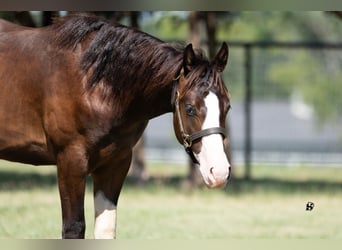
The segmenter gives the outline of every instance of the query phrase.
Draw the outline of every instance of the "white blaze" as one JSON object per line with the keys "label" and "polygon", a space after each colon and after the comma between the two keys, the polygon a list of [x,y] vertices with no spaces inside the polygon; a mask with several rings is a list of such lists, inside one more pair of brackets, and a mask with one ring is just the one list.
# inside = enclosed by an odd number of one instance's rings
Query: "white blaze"
{"label": "white blaze", "polygon": [[[220,186],[226,182],[229,172],[229,164],[224,148],[222,137],[220,134],[211,134],[213,135],[206,136],[202,138],[202,145],[201,152],[197,156],[199,160],[200,164],[200,170],[204,180],[209,187]],[[210,92],[204,101],[207,108],[207,113],[206,117],[202,126],[202,130],[214,127],[220,127],[220,120],[219,122],[220,114],[219,101],[217,96],[214,93]]]}
{"label": "white blaze", "polygon": [[116,227],[116,207],[111,201],[107,199],[102,191],[98,191],[95,196],[94,198],[95,210],[95,224],[94,235],[96,239],[112,239],[116,237],[115,231]]}

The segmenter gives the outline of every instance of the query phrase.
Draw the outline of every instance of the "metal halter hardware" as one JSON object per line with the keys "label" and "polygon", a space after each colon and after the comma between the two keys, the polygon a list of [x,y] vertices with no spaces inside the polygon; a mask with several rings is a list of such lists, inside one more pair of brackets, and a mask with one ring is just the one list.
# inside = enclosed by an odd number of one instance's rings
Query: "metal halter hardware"
{"label": "metal halter hardware", "polygon": [[226,137],[226,132],[225,128],[221,127],[214,127],[202,130],[201,130],[190,135],[189,134],[185,132],[182,121],[181,116],[179,104],[179,100],[178,81],[180,77],[180,76],[174,80],[172,98],[171,103],[173,107],[175,114],[177,117],[179,127],[182,138],[182,142],[186,152],[187,152],[194,164],[199,164],[199,163],[194,154],[191,148],[192,148],[193,143],[202,138],[203,137],[213,134],[220,134],[224,137]]}

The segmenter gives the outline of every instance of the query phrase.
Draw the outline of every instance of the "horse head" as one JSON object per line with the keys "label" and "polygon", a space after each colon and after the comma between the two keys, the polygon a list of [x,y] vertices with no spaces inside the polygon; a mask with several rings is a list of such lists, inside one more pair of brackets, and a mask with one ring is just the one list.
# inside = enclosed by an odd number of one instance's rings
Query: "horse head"
{"label": "horse head", "polygon": [[175,134],[179,142],[184,145],[186,151],[190,156],[194,163],[198,164],[202,176],[204,181],[208,187],[212,188],[225,186],[230,175],[230,164],[225,151],[227,142],[225,127],[226,116],[230,106],[229,94],[220,74],[225,68],[228,58],[229,53],[227,44],[223,43],[219,51],[212,61],[207,60],[202,56],[195,53],[190,43],[185,49],[183,56],[183,64],[181,72],[179,76],[175,81],[174,94],[173,101],[174,105],[174,128]]}

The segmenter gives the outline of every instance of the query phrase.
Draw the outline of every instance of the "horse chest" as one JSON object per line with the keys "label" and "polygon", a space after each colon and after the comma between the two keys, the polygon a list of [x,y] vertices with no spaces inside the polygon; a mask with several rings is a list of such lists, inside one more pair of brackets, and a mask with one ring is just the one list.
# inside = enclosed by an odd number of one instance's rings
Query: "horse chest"
{"label": "horse chest", "polygon": [[112,128],[110,132],[99,139],[96,146],[97,150],[97,161],[101,162],[114,157],[114,158],[121,157],[125,157],[130,154],[132,149],[139,139],[140,138],[148,123],[148,120],[143,122],[131,123],[125,123],[117,127]]}

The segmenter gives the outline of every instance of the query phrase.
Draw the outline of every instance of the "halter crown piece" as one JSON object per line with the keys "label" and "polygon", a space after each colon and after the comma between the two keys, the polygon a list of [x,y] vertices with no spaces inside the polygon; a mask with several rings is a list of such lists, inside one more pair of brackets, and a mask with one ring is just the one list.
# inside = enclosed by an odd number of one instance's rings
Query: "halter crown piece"
{"label": "halter crown piece", "polygon": [[192,146],[194,142],[195,142],[203,137],[213,134],[221,134],[225,139],[226,135],[226,131],[225,128],[221,127],[214,127],[202,130],[199,131],[192,134],[191,135],[185,132],[181,116],[179,104],[180,95],[178,89],[178,85],[180,77],[181,79],[182,71],[181,73],[178,77],[173,80],[173,87],[171,99],[171,103],[173,110],[175,116],[176,114],[177,118],[179,127],[182,138],[182,143],[186,152],[190,157],[194,164],[199,164],[199,163],[192,150]]}

